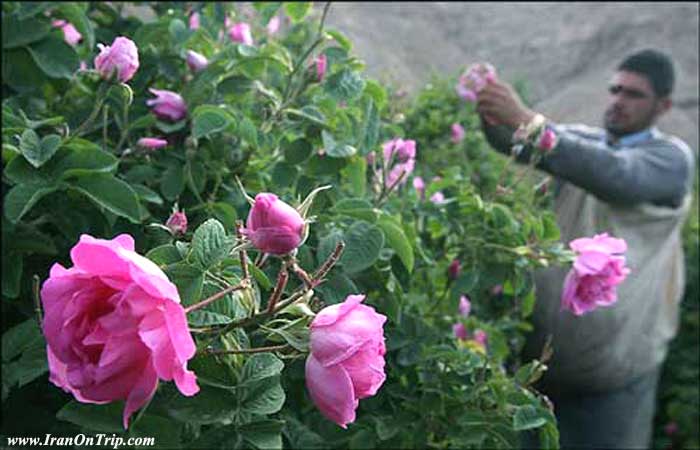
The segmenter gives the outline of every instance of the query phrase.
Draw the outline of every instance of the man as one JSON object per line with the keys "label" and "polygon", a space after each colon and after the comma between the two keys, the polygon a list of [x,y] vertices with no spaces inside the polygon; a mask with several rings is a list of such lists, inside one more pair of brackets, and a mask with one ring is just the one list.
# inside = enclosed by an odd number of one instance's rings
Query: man
{"label": "man", "polygon": [[[517,161],[526,162],[535,151],[543,155],[537,167],[555,176],[555,210],[563,242],[607,232],[613,237],[625,239],[628,245],[626,257],[631,273],[618,289],[617,304],[579,316],[560,310],[561,291],[568,268],[550,268],[536,273],[537,303],[533,314],[534,330],[525,347],[525,357],[537,357],[550,334],[554,353],[539,387],[553,401],[559,425],[562,448],[647,448],[650,443],[658,377],[670,341],[677,331],[680,299],[683,293],[685,273],[681,236],[681,230],[690,208],[695,161],[693,153],[682,140],[660,132],[654,125],[658,118],[670,109],[674,75],[672,63],[666,55],[654,50],[644,50],[627,57],[617,68],[609,87],[609,101],[603,118],[604,129],[575,125],[558,124],[525,107],[511,86],[494,79],[478,94],[477,106],[487,138],[494,147],[503,152],[519,151]],[[539,140],[549,132],[549,143]]]}

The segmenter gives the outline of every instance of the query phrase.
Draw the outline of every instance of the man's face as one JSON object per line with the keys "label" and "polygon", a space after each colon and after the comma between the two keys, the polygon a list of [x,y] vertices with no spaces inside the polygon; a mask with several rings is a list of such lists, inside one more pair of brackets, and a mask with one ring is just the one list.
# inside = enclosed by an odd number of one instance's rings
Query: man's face
{"label": "man's face", "polygon": [[643,75],[626,71],[619,71],[612,78],[609,89],[610,94],[607,107],[604,116],[604,126],[609,133],[615,136],[621,136],[640,131],[652,125],[659,115],[670,107],[670,99],[657,97],[648,79]]}

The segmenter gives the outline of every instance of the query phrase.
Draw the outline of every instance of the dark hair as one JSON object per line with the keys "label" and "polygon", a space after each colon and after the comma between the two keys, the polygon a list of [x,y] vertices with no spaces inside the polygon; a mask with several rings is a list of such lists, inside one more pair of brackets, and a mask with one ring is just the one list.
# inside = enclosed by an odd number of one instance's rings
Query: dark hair
{"label": "dark hair", "polygon": [[617,69],[632,72],[638,73],[647,77],[651,84],[656,95],[662,97],[670,95],[673,89],[675,80],[673,63],[667,55],[657,50],[650,49],[646,49],[633,54],[629,56],[621,62]]}

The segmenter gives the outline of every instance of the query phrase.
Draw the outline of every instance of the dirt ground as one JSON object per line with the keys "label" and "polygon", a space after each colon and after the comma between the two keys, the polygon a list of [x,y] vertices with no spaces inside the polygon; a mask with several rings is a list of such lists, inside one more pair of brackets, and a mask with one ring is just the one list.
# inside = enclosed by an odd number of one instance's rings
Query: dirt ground
{"label": "dirt ground", "polygon": [[673,97],[675,106],[659,123],[660,130],[678,135],[698,152],[699,94],[698,87],[699,3],[662,2],[656,3],[568,2],[564,3],[398,2],[340,2],[332,4],[327,23],[351,37],[357,55],[366,62],[368,74],[381,80],[394,82],[412,91],[426,82],[432,70],[451,75],[470,62],[486,60],[493,63],[505,80],[525,79],[535,108],[559,121],[568,122],[578,121],[592,125],[599,125],[606,98],[606,85],[616,66],[623,57],[636,50],[652,47],[668,52],[675,61],[677,81]]}

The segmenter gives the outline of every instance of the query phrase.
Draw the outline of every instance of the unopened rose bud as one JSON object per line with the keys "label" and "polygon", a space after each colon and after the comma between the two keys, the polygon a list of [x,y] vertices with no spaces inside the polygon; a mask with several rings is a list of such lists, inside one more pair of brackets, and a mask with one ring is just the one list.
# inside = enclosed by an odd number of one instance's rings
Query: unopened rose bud
{"label": "unopened rose bud", "polygon": [[192,50],[188,50],[186,60],[188,66],[193,72],[197,72],[202,70],[206,68],[208,64],[207,58],[203,55]]}
{"label": "unopened rose bud", "polygon": [[302,217],[296,209],[279,199],[276,195],[269,193],[260,193],[255,198],[255,202],[247,218],[246,229],[243,230],[244,234],[249,237],[254,246],[266,253],[280,255],[289,253],[301,244],[305,223]]}
{"label": "unopened rose bud", "polygon": [[174,235],[183,235],[186,233],[188,225],[188,221],[184,211],[179,211],[175,210],[167,220],[165,225],[169,228]]}
{"label": "unopened rose bud", "polygon": [[110,47],[102,44],[98,44],[100,52],[94,61],[95,68],[102,78],[109,79],[115,74],[120,82],[124,83],[130,80],[136,72],[139,66],[138,50],[135,43],[128,38],[120,36],[115,39]]}
{"label": "unopened rose bud", "polygon": [[437,205],[441,205],[445,203],[445,197],[443,193],[439,191],[433,194],[430,198],[430,200],[433,204]]}
{"label": "unopened rose bud", "polygon": [[461,270],[461,264],[459,260],[458,259],[454,259],[451,263],[448,268],[448,279],[453,280],[457,279],[460,274]]}
{"label": "unopened rose bud", "polygon": [[157,138],[144,137],[138,140],[137,143],[138,146],[146,149],[153,150],[159,149],[168,146],[168,141],[163,139]]}
{"label": "unopened rose bud", "polygon": [[318,82],[322,82],[326,72],[327,66],[327,58],[325,54],[320,54],[314,61],[316,72]]}
{"label": "unopened rose bud", "polygon": [[453,333],[456,338],[463,341],[468,339],[468,334],[465,326],[460,322],[453,324]]}
{"label": "unopened rose bud", "polygon": [[474,333],[474,340],[480,344],[485,347],[487,342],[488,337],[486,332],[480,329],[476,329]]}
{"label": "unopened rose bud", "polygon": [[464,317],[468,317],[470,313],[471,309],[471,303],[468,296],[462,295],[460,298],[459,307],[458,307],[460,315]]}
{"label": "unopened rose bud", "polygon": [[64,20],[55,20],[52,22],[52,26],[61,28],[63,32],[65,42],[72,46],[74,46],[79,43],[82,38],[81,33],[77,30],[73,24]]}
{"label": "unopened rose bud", "polygon": [[537,147],[541,150],[545,152],[549,152],[555,147],[556,143],[556,135],[552,129],[546,128],[542,134],[538,143],[537,142]]}
{"label": "unopened rose bud", "polygon": [[251,32],[250,25],[244,22],[236,23],[229,29],[229,36],[231,41],[245,44],[246,45],[253,45],[253,40]]}
{"label": "unopened rose bud", "polygon": [[271,18],[266,27],[266,32],[267,30],[268,35],[272,35],[276,34],[279,29],[280,25],[280,20],[279,16],[275,16]]}
{"label": "unopened rose bud", "polygon": [[425,184],[422,178],[417,176],[413,178],[413,186],[417,193],[419,197],[419,198],[423,199],[425,196]]}
{"label": "unopened rose bud", "polygon": [[150,92],[157,96],[155,99],[150,99],[146,102],[148,106],[153,106],[152,111],[158,118],[172,121],[174,122],[180,120],[186,116],[187,112],[187,107],[182,97],[178,94],[172,91],[149,88]]}
{"label": "unopened rose bud", "polygon": [[197,12],[193,12],[189,17],[189,28],[192,30],[197,30],[200,26],[200,20],[199,13]]}
{"label": "unopened rose bud", "polygon": [[465,131],[463,127],[458,123],[454,123],[451,127],[451,141],[456,144],[460,142],[464,139],[465,135]]}

